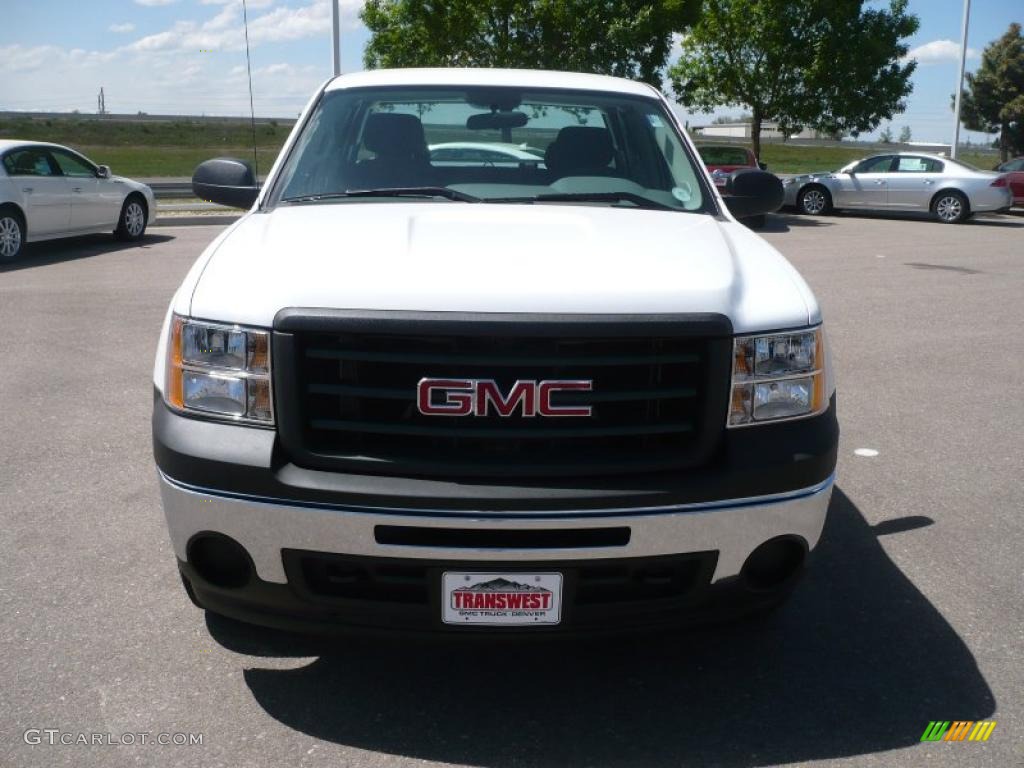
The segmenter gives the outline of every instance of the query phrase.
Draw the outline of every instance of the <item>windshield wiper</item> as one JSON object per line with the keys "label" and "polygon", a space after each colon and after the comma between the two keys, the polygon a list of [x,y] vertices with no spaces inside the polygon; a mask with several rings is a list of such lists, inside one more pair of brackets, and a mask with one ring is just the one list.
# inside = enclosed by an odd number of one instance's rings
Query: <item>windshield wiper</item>
{"label": "windshield wiper", "polygon": [[395,187],[387,188],[348,190],[339,192],[305,195],[287,198],[283,198],[282,202],[312,202],[324,200],[347,198],[374,197],[440,197],[455,201],[471,203],[482,202],[481,198],[459,191],[444,187]]}
{"label": "windshield wiper", "polygon": [[528,197],[489,198],[485,202],[494,203],[570,202],[630,202],[641,208],[679,211],[677,207],[665,204],[636,193],[624,191],[606,192],[549,193]]}

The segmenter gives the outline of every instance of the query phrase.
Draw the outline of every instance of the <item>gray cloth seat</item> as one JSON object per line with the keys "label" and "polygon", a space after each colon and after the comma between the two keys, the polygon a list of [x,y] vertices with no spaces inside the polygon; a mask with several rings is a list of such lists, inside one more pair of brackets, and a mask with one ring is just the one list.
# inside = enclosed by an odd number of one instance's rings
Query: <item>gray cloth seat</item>
{"label": "gray cloth seat", "polygon": [[366,149],[374,153],[374,157],[356,163],[348,189],[366,189],[384,187],[401,187],[430,186],[434,184],[432,167],[421,121],[415,115],[386,113],[371,113],[368,118],[364,129],[363,144]]}
{"label": "gray cloth seat", "polygon": [[619,174],[610,164],[615,155],[614,147],[610,132],[605,128],[581,126],[570,126],[561,129],[545,153],[545,165],[555,179],[570,176],[610,176]]}

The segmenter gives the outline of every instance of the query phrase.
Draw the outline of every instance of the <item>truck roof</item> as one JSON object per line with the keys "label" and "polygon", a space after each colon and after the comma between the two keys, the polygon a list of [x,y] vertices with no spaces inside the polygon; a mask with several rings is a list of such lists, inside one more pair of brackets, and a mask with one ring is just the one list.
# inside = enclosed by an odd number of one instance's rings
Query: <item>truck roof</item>
{"label": "truck roof", "polygon": [[657,93],[653,88],[645,83],[609,76],[569,72],[515,69],[459,68],[410,68],[406,69],[384,69],[356,72],[335,77],[328,84],[325,90],[331,91],[349,88],[384,86],[505,86],[527,88],[555,88],[609,92],[651,97]]}

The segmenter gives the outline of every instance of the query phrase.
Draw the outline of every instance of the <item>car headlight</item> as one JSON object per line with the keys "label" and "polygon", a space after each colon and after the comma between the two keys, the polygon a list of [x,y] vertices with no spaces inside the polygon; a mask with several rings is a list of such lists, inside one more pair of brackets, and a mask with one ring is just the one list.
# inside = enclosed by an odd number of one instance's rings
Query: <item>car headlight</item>
{"label": "car headlight", "polygon": [[728,426],[735,427],[815,415],[824,411],[828,405],[825,389],[825,346],[822,326],[811,329],[767,335],[741,336],[734,339],[733,374]]}
{"label": "car headlight", "polygon": [[173,315],[168,353],[165,399],[169,406],[180,411],[236,421],[269,425],[274,423],[272,399],[269,333],[264,330],[192,320]]}

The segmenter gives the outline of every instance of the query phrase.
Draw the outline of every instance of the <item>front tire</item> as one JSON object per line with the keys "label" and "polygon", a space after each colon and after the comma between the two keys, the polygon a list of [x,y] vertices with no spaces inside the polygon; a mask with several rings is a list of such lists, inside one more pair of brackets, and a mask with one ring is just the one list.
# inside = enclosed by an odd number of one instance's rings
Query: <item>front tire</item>
{"label": "front tire", "polygon": [[123,204],[117,227],[114,234],[117,239],[124,241],[138,241],[143,237],[148,221],[148,215],[145,203],[141,196],[133,194],[128,196]]}
{"label": "front tire", "polygon": [[799,212],[808,215],[824,215],[830,213],[833,207],[831,195],[827,189],[819,185],[813,185],[807,187],[800,191],[797,200],[797,208]]}
{"label": "front tire", "polygon": [[961,223],[967,220],[971,214],[967,198],[962,193],[955,191],[946,191],[938,193],[932,202],[931,211],[939,222],[952,224]]}
{"label": "front tire", "polygon": [[0,208],[0,263],[14,261],[20,254],[25,242],[25,229],[24,224],[19,214],[11,208]]}

